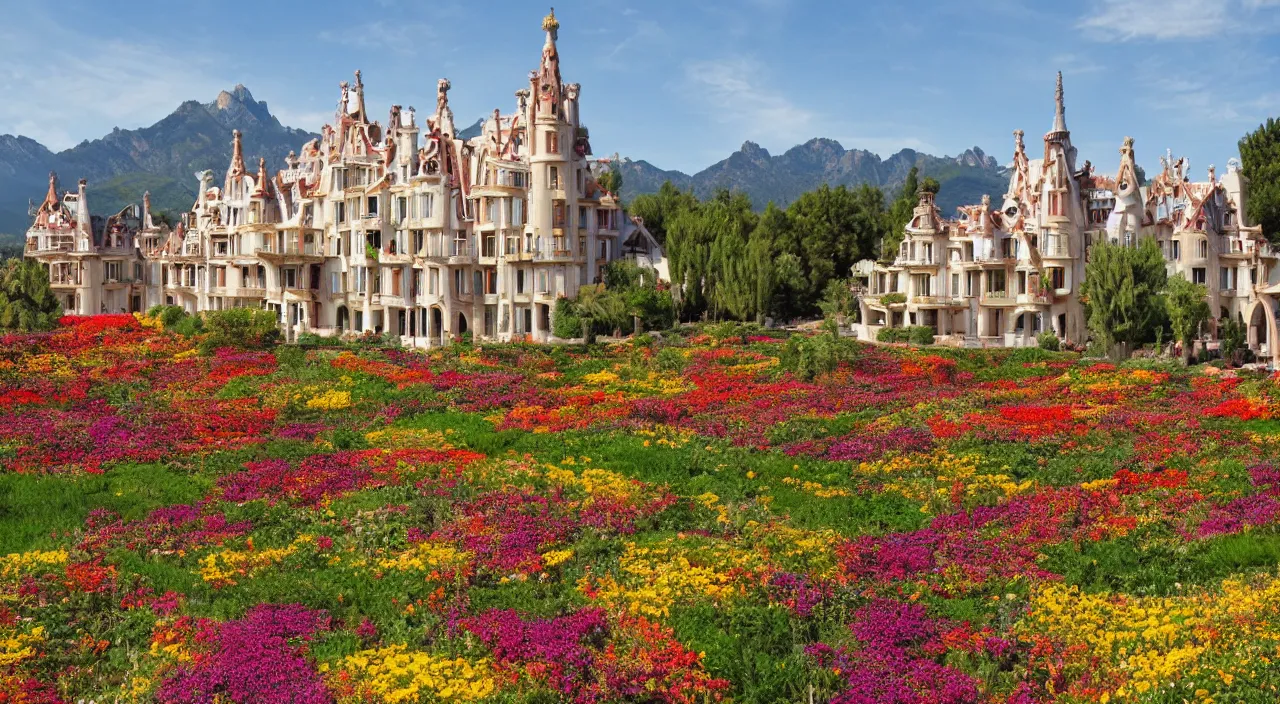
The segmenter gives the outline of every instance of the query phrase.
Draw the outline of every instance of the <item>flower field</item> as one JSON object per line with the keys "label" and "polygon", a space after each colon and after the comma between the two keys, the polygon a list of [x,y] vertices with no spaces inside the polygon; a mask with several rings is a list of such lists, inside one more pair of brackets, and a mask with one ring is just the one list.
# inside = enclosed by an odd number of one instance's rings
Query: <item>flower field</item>
{"label": "flower field", "polygon": [[848,344],[848,359],[810,381],[791,371],[793,346],[783,339],[697,336],[584,350],[513,345],[418,352],[353,348],[197,351],[198,343],[143,316],[68,318],[55,333],[0,337],[0,704],[106,701],[175,703],[654,702],[1004,703],[1063,702],[1280,702],[1280,389],[1271,377],[1127,364],[1118,367],[1040,351],[937,351]]}

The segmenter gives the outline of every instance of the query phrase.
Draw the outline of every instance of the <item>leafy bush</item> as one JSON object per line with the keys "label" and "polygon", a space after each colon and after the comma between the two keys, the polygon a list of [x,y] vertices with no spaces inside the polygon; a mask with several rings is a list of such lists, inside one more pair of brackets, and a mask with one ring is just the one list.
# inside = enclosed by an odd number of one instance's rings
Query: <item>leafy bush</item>
{"label": "leafy bush", "polygon": [[32,260],[11,259],[0,270],[0,330],[13,330],[28,332],[51,329],[56,326],[63,309],[59,300],[52,292],[47,271],[44,266]]}
{"label": "leafy bush", "polygon": [[147,311],[148,317],[157,318],[161,321],[165,328],[169,330],[174,330],[181,321],[192,318],[182,306],[174,305],[156,305]]}
{"label": "leafy bush", "polygon": [[669,290],[661,290],[651,287],[640,287],[628,290],[624,295],[626,299],[628,309],[635,315],[639,316],[645,330],[669,330],[675,322],[675,305]]}
{"label": "leafy bush", "polygon": [[835,370],[841,361],[852,357],[847,344],[831,334],[824,333],[809,337],[798,335],[791,336],[783,350],[780,360],[782,368],[792,371],[799,379],[810,380],[821,374],[828,373]]}
{"label": "leafy bush", "polygon": [[208,333],[205,345],[208,349],[216,349],[222,347],[232,347],[250,349],[263,349],[273,346],[278,340],[280,335],[279,324],[276,314],[268,310],[251,308],[232,308],[219,311],[207,311],[203,313],[204,326]]}
{"label": "leafy bush", "polygon": [[1039,348],[1050,351],[1060,351],[1060,342],[1057,335],[1050,331],[1044,331],[1037,338]]}
{"label": "leafy bush", "polygon": [[898,292],[891,293],[885,294],[880,297],[880,302],[884,305],[895,305],[905,303],[907,299],[905,294]]}
{"label": "leafy bush", "polygon": [[582,321],[576,307],[575,301],[563,297],[558,299],[552,316],[552,332],[557,338],[570,339],[578,337],[582,334]]}
{"label": "leafy bush", "polygon": [[876,337],[877,341],[887,343],[899,343],[907,341],[909,334],[906,328],[897,328],[885,327],[878,331]]}
{"label": "leafy bush", "polygon": [[910,343],[917,345],[930,345],[934,343],[934,329],[926,326],[914,326],[907,329]]}

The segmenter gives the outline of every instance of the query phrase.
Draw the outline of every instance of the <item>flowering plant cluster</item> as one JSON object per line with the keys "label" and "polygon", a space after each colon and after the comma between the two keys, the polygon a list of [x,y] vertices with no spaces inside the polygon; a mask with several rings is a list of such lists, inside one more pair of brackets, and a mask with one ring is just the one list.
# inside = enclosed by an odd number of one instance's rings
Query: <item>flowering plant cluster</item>
{"label": "flowering plant cluster", "polygon": [[843,342],[835,368],[799,375],[778,336],[672,335],[608,347],[454,346],[429,351],[208,349],[140,315],[67,318],[56,332],[0,338],[0,704],[49,704],[88,700],[171,704],[495,702],[764,702],[1023,704],[1055,702],[1280,702],[1280,385],[1267,376],[1132,363],[1101,364],[1037,350],[924,352]]}

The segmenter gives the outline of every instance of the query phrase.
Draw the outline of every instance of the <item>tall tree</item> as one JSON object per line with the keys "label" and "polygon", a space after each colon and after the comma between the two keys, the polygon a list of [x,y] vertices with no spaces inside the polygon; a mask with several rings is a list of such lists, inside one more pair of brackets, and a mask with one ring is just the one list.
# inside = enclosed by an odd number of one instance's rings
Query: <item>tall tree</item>
{"label": "tall tree", "polygon": [[1190,360],[1193,343],[1201,324],[1210,318],[1210,311],[1207,299],[1207,292],[1204,286],[1190,282],[1182,274],[1169,278],[1164,299],[1167,312],[1175,339],[1182,343],[1182,357],[1184,364]]}
{"label": "tall tree", "polygon": [[1117,343],[1125,343],[1131,346],[1144,341],[1152,332],[1162,310],[1160,295],[1166,284],[1167,276],[1164,258],[1154,238],[1146,238],[1138,248],[1100,243],[1091,249],[1081,293],[1086,306],[1088,325],[1096,340],[1112,351]]}
{"label": "tall tree", "polygon": [[48,274],[44,267],[35,261],[10,259],[0,271],[0,329],[28,332],[51,329],[55,327],[62,311],[61,305],[51,290]]}
{"label": "tall tree", "polygon": [[702,207],[704,222],[711,237],[706,285],[706,294],[713,316],[719,318],[724,315],[741,320],[754,317],[754,289],[752,280],[754,276],[748,255],[748,240],[756,226],[758,218],[753,211],[749,197],[741,193],[732,193],[722,190]]}
{"label": "tall tree", "polygon": [[887,217],[886,232],[878,250],[874,255],[885,261],[891,261],[896,257],[898,249],[904,237],[904,229],[911,219],[914,208],[918,202],[919,179],[918,178],[919,170],[917,166],[912,166],[906,179],[889,209]]}
{"label": "tall tree", "polygon": [[1242,138],[1238,145],[1243,164],[1243,172],[1249,183],[1247,214],[1250,220],[1262,227],[1262,231],[1274,242],[1280,240],[1280,122],[1272,118],[1256,130]]}
{"label": "tall tree", "polygon": [[646,228],[660,244],[666,244],[668,226],[681,212],[696,209],[699,201],[691,192],[682,192],[667,180],[656,194],[648,194],[638,195],[627,204],[627,209],[630,214],[642,218]]}
{"label": "tall tree", "polygon": [[787,209],[791,224],[789,242],[781,251],[794,254],[799,258],[803,274],[807,282],[796,303],[801,313],[810,314],[817,310],[817,303],[830,279],[847,277],[855,261],[874,255],[874,247],[884,234],[885,218],[883,195],[880,189],[864,185],[852,191],[843,186],[832,188],[826,185],[802,195]]}

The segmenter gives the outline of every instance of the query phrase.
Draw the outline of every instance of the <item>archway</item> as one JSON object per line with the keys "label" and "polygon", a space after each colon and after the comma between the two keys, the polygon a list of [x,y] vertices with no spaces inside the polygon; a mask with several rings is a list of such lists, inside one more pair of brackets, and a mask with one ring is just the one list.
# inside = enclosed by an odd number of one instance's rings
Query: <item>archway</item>
{"label": "archway", "polygon": [[439,307],[432,307],[428,336],[436,346],[443,344],[443,313]]}
{"label": "archway", "polygon": [[348,308],[345,306],[339,306],[337,310],[336,319],[336,325],[340,333],[344,333],[348,331],[350,326],[350,314]]}
{"label": "archway", "polygon": [[458,322],[456,330],[456,334],[460,336],[468,332],[468,322],[466,316],[460,312],[458,314]]}
{"label": "archway", "polygon": [[1247,342],[1249,349],[1260,357],[1271,357],[1271,347],[1273,311],[1266,298],[1260,298],[1250,309],[1247,320]]}

